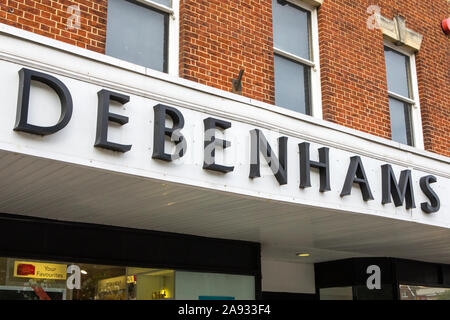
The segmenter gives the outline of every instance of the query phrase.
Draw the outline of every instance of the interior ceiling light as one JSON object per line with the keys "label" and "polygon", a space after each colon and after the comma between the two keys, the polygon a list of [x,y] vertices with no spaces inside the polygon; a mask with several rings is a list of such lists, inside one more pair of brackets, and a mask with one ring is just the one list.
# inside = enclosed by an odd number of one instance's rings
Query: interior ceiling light
{"label": "interior ceiling light", "polygon": [[296,255],[299,257],[308,257],[311,255],[308,253],[297,253]]}

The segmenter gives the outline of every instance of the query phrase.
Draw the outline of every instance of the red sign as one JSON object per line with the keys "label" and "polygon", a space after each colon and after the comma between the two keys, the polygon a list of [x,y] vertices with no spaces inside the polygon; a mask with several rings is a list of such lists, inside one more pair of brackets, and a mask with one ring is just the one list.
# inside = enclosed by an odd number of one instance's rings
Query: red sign
{"label": "red sign", "polygon": [[35,275],[35,266],[31,264],[19,264],[17,267],[17,275],[24,276],[31,275]]}

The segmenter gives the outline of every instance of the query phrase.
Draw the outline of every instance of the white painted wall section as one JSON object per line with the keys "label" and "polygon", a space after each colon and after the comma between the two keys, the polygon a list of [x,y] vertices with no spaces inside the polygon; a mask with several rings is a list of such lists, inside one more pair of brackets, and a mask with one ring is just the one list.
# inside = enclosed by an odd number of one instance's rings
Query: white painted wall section
{"label": "white painted wall section", "polygon": [[263,259],[261,263],[262,273],[262,290],[270,292],[301,293],[310,294],[314,294],[315,292],[314,264],[294,263],[278,261],[266,260]]}

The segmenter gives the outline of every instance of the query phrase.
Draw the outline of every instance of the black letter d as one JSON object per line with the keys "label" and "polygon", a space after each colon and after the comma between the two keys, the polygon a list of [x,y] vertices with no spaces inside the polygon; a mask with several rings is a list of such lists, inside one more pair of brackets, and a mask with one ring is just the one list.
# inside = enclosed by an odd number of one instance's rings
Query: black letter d
{"label": "black letter d", "polygon": [[[40,135],[47,135],[52,134],[62,129],[67,125],[71,118],[73,106],[72,99],[69,91],[65,85],[59,80],[52,76],[42,73],[24,68],[19,71],[20,82],[19,83],[19,92],[17,110],[16,121],[14,130]],[[47,127],[32,125],[28,123],[28,114],[30,94],[30,88],[32,80],[41,82],[47,85],[55,91],[59,97],[61,104],[61,115],[57,124],[53,126]]]}

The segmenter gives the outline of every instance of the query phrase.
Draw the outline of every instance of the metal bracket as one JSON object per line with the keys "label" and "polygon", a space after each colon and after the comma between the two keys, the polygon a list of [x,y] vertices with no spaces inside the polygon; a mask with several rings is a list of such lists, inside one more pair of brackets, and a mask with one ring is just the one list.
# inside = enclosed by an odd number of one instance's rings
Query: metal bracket
{"label": "metal bracket", "polygon": [[232,87],[233,93],[240,94],[242,94],[242,78],[244,71],[245,70],[240,70],[239,75],[237,79],[232,79]]}

